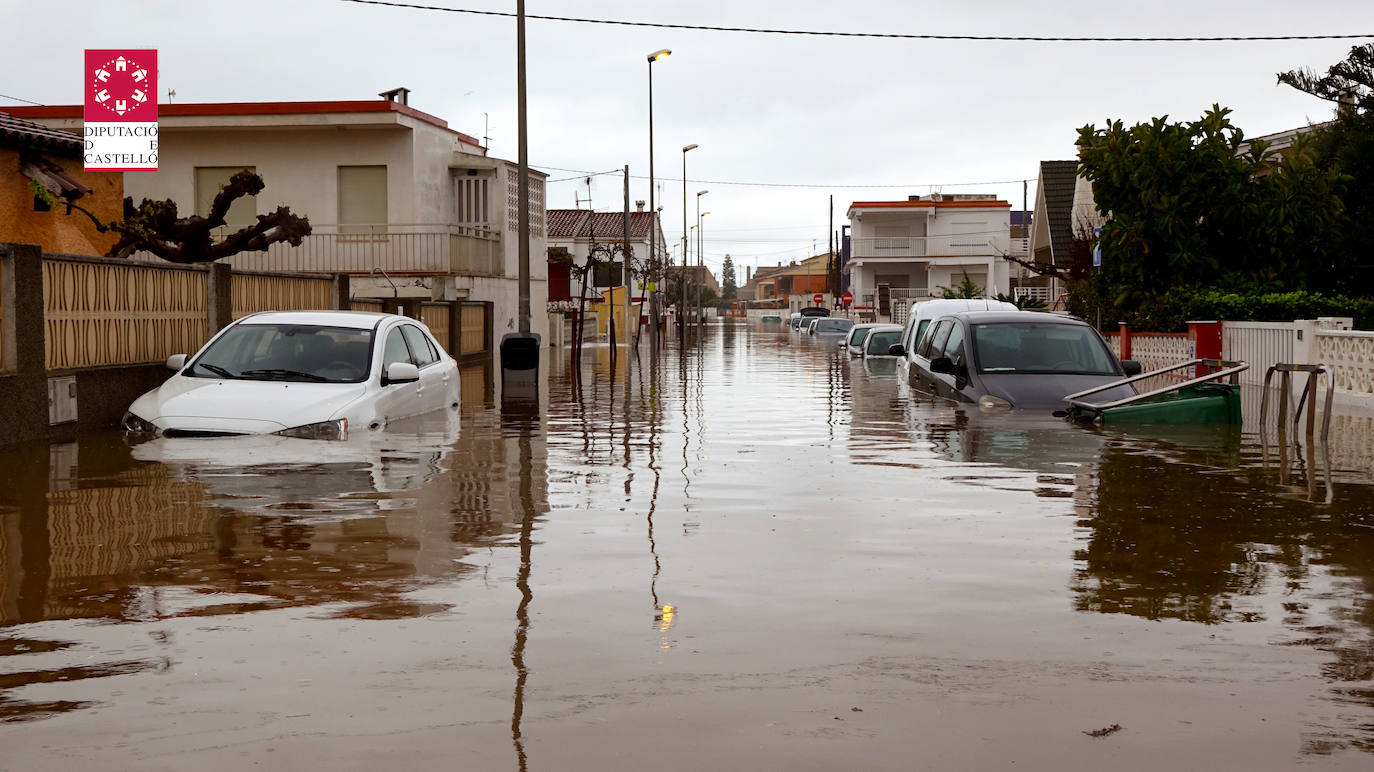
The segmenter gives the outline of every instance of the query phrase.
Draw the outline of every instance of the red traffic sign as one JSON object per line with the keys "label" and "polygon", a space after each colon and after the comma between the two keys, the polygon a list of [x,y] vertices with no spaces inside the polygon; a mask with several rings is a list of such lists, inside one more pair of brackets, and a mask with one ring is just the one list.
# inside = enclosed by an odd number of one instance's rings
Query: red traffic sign
{"label": "red traffic sign", "polygon": [[820,305],[823,303],[824,297],[822,294],[818,293],[813,296],[813,303],[816,305]]}
{"label": "red traffic sign", "polygon": [[851,292],[846,291],[842,294],[841,298],[841,302],[846,306],[850,306],[852,304],[853,296]]}

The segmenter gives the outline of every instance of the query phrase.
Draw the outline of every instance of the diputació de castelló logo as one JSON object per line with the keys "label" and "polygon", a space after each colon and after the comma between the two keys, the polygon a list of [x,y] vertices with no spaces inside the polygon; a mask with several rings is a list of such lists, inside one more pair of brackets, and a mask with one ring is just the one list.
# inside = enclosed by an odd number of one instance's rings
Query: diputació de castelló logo
{"label": "diputaci\u00f3 de castell\u00f3 logo", "polygon": [[157,53],[155,49],[86,49],[83,74],[85,98],[84,112],[85,169],[89,171],[156,171],[158,159]]}

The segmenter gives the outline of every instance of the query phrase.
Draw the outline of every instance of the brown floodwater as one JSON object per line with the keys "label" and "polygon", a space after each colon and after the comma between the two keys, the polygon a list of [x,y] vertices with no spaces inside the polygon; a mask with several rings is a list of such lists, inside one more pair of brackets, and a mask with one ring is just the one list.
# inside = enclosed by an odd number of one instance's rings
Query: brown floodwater
{"label": "brown floodwater", "polygon": [[1073,426],[1046,415],[986,414],[922,398],[896,382],[890,362],[851,361],[831,345],[777,328],[717,324],[683,354],[672,344],[659,363],[589,348],[577,379],[565,351],[548,354],[538,411],[504,394],[488,369],[465,370],[463,410],[341,443],[272,438],[126,440],[113,434],[0,451],[0,769],[456,768],[489,770],[724,769],[1370,769],[1374,763],[1374,435],[1368,417],[1337,420],[1330,455],[1264,446],[1252,421],[1243,431],[1160,431],[1131,435]]}

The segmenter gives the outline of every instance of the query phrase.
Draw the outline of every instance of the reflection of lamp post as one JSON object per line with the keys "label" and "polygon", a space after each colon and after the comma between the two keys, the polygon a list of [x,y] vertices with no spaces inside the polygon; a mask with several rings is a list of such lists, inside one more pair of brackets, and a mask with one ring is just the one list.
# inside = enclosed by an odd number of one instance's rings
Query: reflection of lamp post
{"label": "reflection of lamp post", "polygon": [[678,320],[679,334],[680,338],[685,342],[685,324],[686,267],[689,253],[688,244],[687,205],[686,192],[687,175],[686,154],[690,151],[698,148],[698,144],[690,144],[682,147],[683,157],[683,242],[682,266],[680,271]]}
{"label": "reflection of lamp post", "polygon": [[704,260],[703,256],[704,246],[704,217],[710,215],[709,211],[700,214],[698,218],[698,262],[696,274],[698,285],[698,318],[699,326],[704,333],[705,318],[702,297],[704,293],[706,273],[704,269]]}
{"label": "reflection of lamp post", "polygon": [[[655,182],[653,136],[653,104],[652,83],[653,63],[670,55],[671,51],[667,49],[661,49],[648,55],[648,101],[649,141],[649,171],[650,187],[649,198],[650,224],[648,264],[651,270],[646,271],[645,286],[646,291],[650,280],[657,281],[662,278],[657,275],[656,228],[658,217],[655,205]],[[653,318],[651,328],[654,337],[651,343],[651,353],[656,353],[658,349],[658,323],[657,302],[655,298],[650,305],[650,313]],[[636,348],[639,339],[637,334],[636,339]]]}
{"label": "reflection of lamp post", "polygon": [[[701,217],[700,197],[710,192],[707,190],[701,190],[696,193],[696,224],[698,246],[697,251],[699,256]],[[700,287],[701,277],[694,271],[693,278],[695,313],[699,316]],[[683,262],[686,264],[689,260]],[[690,248],[688,253],[690,256]]]}

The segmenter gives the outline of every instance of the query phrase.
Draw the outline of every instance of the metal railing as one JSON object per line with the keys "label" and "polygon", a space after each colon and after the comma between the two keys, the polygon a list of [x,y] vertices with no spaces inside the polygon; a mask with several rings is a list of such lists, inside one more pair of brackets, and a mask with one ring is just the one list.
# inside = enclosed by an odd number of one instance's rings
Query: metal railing
{"label": "metal railing", "polygon": [[[459,275],[500,276],[505,274],[503,243],[499,231],[484,227],[446,224],[387,224],[365,225],[312,224],[312,232],[297,248],[285,243],[272,244],[266,252],[241,253],[225,260],[237,270],[367,275],[377,269],[392,275]],[[157,259],[140,253],[135,259]]]}
{"label": "metal railing", "polygon": [[963,235],[926,236],[920,237],[863,237],[851,239],[851,256],[856,257],[928,257],[984,255],[1002,255],[1008,252],[1008,238],[978,234]]}

